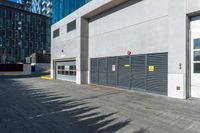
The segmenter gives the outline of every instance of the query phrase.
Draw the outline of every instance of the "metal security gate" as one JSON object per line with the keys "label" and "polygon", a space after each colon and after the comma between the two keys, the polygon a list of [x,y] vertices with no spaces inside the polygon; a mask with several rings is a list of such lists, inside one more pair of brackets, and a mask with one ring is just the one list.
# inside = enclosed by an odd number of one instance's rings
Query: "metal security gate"
{"label": "metal security gate", "polygon": [[91,83],[98,84],[98,59],[91,59]]}
{"label": "metal security gate", "polygon": [[132,56],[131,59],[131,67],[132,65],[131,69],[132,67],[131,72],[131,79],[132,89],[139,90],[146,90],[146,70],[147,72],[146,67],[146,55],[135,55],[137,56]]}
{"label": "metal security gate", "polygon": [[105,58],[99,58],[91,59],[91,83],[96,84],[112,86],[131,89],[135,90],[148,91],[146,92],[156,93],[160,94],[167,95],[168,71],[168,54],[166,53],[158,53],[154,54],[148,54],[128,56],[111,57]]}
{"label": "metal security gate", "polygon": [[130,70],[129,57],[127,56],[121,56],[123,57],[118,57],[118,86],[121,87],[130,88]]}
{"label": "metal security gate", "polygon": [[150,92],[162,94],[167,95],[167,83],[168,77],[167,79],[168,71],[168,60],[167,55],[166,53],[162,53],[160,54],[151,54],[147,55],[147,67],[148,69],[146,77],[146,90]]}
{"label": "metal security gate", "polygon": [[76,61],[74,60],[72,61],[62,61],[56,62],[56,79],[61,80],[71,81],[76,82]]}
{"label": "metal security gate", "polygon": [[98,59],[98,76],[99,84],[104,85],[108,84],[107,83],[107,69],[106,62],[106,58],[102,58]]}

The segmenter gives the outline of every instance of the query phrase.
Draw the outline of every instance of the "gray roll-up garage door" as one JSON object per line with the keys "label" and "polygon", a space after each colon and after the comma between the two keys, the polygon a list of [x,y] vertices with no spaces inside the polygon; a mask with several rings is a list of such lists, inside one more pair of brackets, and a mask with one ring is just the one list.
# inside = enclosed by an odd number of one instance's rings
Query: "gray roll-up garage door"
{"label": "gray roll-up garage door", "polygon": [[162,53],[160,54],[148,54],[147,57],[147,87],[147,91],[148,91],[152,92],[166,95],[167,93],[167,89],[168,77],[167,79],[168,71],[168,57],[167,53]]}
{"label": "gray roll-up garage door", "polygon": [[130,57],[126,56],[112,57],[91,59],[91,83],[96,84],[112,86],[117,86],[123,88],[146,91],[154,93],[162,94],[167,95],[167,91],[168,85],[167,87],[168,79],[168,54],[166,53],[157,53],[155,54],[134,55]]}
{"label": "gray roll-up garage door", "polygon": [[98,84],[98,59],[91,59],[91,83],[96,84]]}
{"label": "gray roll-up garage door", "polygon": [[129,57],[127,56],[121,56],[123,57],[118,57],[118,86],[121,87],[130,88],[130,70]]}
{"label": "gray roll-up garage door", "polygon": [[98,66],[99,72],[98,70],[99,74],[98,72],[99,78],[98,76],[99,82],[99,84],[104,85],[108,84],[107,83],[107,64],[106,66],[107,62],[106,64],[106,58],[101,58],[99,59],[98,60]]}
{"label": "gray roll-up garage door", "polygon": [[116,86],[117,84],[117,61],[116,57],[110,57],[108,58],[107,59],[107,70],[108,74],[107,75],[107,84],[111,86]]}
{"label": "gray roll-up garage door", "polygon": [[146,58],[145,60],[146,56],[147,55],[134,55],[133,57],[132,55],[131,62],[131,67],[132,65],[131,69],[132,67],[131,74],[132,72],[131,79],[132,89],[137,90],[145,90],[146,88]]}
{"label": "gray roll-up garage door", "polygon": [[71,81],[75,82],[76,80],[76,62],[75,60],[72,60],[68,61],[62,61],[56,62],[56,79],[62,80]]}

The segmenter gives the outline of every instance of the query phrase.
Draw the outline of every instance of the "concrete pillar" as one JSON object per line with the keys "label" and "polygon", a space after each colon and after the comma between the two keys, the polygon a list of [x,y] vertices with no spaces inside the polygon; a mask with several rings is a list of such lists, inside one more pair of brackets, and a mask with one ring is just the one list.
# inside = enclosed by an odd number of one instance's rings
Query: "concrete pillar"
{"label": "concrete pillar", "polygon": [[186,1],[184,0],[169,0],[169,6],[168,25],[169,29],[168,34],[168,80],[168,96],[171,97],[179,98],[184,99],[186,98],[186,30]]}

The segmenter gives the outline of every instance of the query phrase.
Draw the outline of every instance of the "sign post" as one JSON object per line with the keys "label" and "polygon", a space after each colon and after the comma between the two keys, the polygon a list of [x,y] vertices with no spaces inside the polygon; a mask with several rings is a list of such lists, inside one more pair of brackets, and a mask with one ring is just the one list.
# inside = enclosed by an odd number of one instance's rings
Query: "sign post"
{"label": "sign post", "polygon": [[[127,54],[129,57],[129,64],[125,64],[124,67],[127,67],[129,69],[130,77],[129,75],[129,80],[132,81],[131,66],[132,68],[131,64],[132,66],[131,60],[131,56],[132,52],[130,48],[129,48],[127,52]],[[132,86],[132,83],[130,81],[129,86]]]}
{"label": "sign post", "polygon": [[127,55],[130,56],[131,56],[132,53],[130,48],[129,50],[128,48]]}

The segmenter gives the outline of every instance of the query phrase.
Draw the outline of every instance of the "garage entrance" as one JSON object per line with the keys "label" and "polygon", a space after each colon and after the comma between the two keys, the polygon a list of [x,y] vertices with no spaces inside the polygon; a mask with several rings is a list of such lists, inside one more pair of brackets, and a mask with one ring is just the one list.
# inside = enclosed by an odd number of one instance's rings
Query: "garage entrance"
{"label": "garage entrance", "polygon": [[95,84],[111,86],[129,89],[144,91],[166,95],[167,95],[168,73],[168,53],[157,53],[153,54],[148,54],[128,56],[109,57],[103,58],[92,58],[91,61],[91,83]]}
{"label": "garage entrance", "polygon": [[71,81],[76,82],[76,62],[75,60],[71,60],[69,61],[60,61],[56,62],[56,79],[61,80]]}
{"label": "garage entrance", "polygon": [[192,18],[191,23],[191,97],[193,97],[200,98],[200,16]]}

